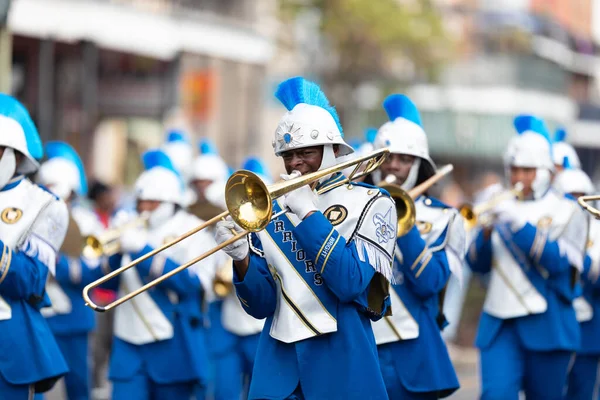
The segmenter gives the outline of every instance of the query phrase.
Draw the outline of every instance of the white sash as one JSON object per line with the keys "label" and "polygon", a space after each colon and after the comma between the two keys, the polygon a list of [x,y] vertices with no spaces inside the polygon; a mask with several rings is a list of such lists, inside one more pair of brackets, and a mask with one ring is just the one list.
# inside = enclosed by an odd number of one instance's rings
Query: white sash
{"label": "white sash", "polygon": [[224,328],[228,331],[238,336],[247,336],[257,334],[261,332],[264,325],[265,319],[256,319],[246,313],[242,307],[235,293],[232,293],[223,300],[222,315],[222,323]]}
{"label": "white sash", "polygon": [[547,308],[547,304],[546,300],[537,290],[529,280],[522,269],[513,258],[509,251],[504,244],[498,233],[494,231],[492,235],[492,243],[495,260],[502,260],[494,264],[492,270],[491,277],[485,302],[483,308],[486,313],[498,318],[505,319],[525,316],[531,314],[537,314],[545,312]]}
{"label": "white sash", "polygon": [[0,321],[4,320],[8,320],[12,318],[12,310],[9,304],[0,296]]}
{"label": "white sash", "polygon": [[419,326],[394,289],[390,290],[390,296],[393,315],[388,317],[384,317],[380,320],[372,323],[373,330],[377,345],[389,343],[402,340],[416,339],[419,335]]}
{"label": "white sash", "polygon": [[[143,292],[134,298],[118,307],[116,311],[114,327],[115,336],[124,341],[136,345],[142,345],[158,341],[166,340],[172,338],[174,333],[173,327],[160,308],[154,301],[148,292]],[[121,274],[121,286],[119,292],[119,296],[137,289],[143,285],[138,273],[135,269],[130,269]],[[127,257],[123,257],[125,262]]]}

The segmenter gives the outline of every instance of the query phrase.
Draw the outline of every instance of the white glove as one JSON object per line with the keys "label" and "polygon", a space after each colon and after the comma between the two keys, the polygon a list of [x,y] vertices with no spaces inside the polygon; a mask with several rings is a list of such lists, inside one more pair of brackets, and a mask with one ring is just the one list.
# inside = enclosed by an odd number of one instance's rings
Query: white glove
{"label": "white glove", "polygon": [[[302,220],[311,212],[318,211],[317,205],[317,197],[314,191],[310,188],[309,184],[304,186],[289,193],[284,196],[284,203],[289,208],[292,213],[296,214],[297,217]],[[291,180],[301,175],[298,171],[294,171],[288,175],[284,174],[280,175],[283,180]]]}
{"label": "white glove", "polygon": [[[215,240],[219,245],[234,237],[232,230],[233,229],[237,232],[242,232],[243,230],[228,216],[225,221],[220,221],[216,223]],[[231,257],[235,261],[239,261],[243,260],[248,256],[249,248],[247,237],[242,237],[242,238],[223,248],[223,251]]]}
{"label": "white glove", "polygon": [[123,231],[122,235],[120,237],[120,241],[122,253],[138,253],[143,250],[148,242],[148,235],[147,230],[138,228],[131,228]]}
{"label": "white glove", "polygon": [[525,224],[525,221],[523,217],[520,212],[517,200],[511,199],[502,202],[496,206],[493,212],[496,216],[496,221],[501,224],[510,224],[511,230],[516,231],[520,230]]}

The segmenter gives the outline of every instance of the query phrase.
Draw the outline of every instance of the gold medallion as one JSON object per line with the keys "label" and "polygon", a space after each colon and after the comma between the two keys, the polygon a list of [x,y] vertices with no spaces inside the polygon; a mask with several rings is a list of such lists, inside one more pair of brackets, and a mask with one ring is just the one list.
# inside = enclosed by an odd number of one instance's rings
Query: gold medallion
{"label": "gold medallion", "polygon": [[421,235],[428,234],[432,229],[432,223],[424,221],[417,221],[416,224],[418,230]]}
{"label": "gold medallion", "polygon": [[333,205],[327,209],[324,213],[324,215],[333,226],[337,225],[344,221],[347,217],[348,213],[347,209],[341,205]]}
{"label": "gold medallion", "polygon": [[18,221],[19,221],[23,214],[22,210],[12,207],[10,207],[3,210],[1,215],[1,219],[4,223],[9,224],[14,224]]}

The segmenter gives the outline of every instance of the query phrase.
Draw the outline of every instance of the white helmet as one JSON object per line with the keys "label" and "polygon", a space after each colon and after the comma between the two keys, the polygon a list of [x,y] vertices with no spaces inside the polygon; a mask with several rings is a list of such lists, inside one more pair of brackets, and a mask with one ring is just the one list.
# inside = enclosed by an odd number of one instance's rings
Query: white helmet
{"label": "white helmet", "polygon": [[543,196],[550,186],[551,180],[551,174],[554,170],[554,165],[552,155],[552,145],[543,120],[534,116],[528,115],[519,115],[514,120],[514,126],[518,134],[512,138],[510,140],[503,158],[505,168],[508,176],[508,170],[511,166],[537,169],[535,178],[532,187],[534,198],[539,198]]}
{"label": "white helmet", "polygon": [[581,163],[579,158],[573,146],[566,142],[566,132],[564,128],[558,128],[555,133],[552,150],[553,152],[553,159],[555,165],[562,165],[566,156],[567,157],[572,168],[581,168]]}
{"label": "white helmet", "polygon": [[393,94],[384,99],[383,106],[390,120],[381,126],[375,138],[374,145],[376,149],[389,148],[391,153],[410,155],[418,158],[413,164],[406,180],[402,185],[403,189],[408,190],[415,186],[421,164],[421,160],[428,164],[432,172],[436,170],[436,165],[430,157],[427,137],[422,125],[420,114],[415,104],[406,95],[400,94]]}
{"label": "white helmet", "polygon": [[333,145],[339,145],[338,157],[344,156],[354,152],[353,148],[344,141],[342,128],[336,111],[318,85],[301,77],[293,77],[279,84],[275,95],[288,110],[280,120],[272,143],[276,156],[280,156],[285,151],[307,147],[324,145],[323,157],[320,169],[326,168],[335,164],[336,160],[333,150]]}
{"label": "white helmet", "polygon": [[594,191],[594,187],[588,175],[581,169],[566,168],[558,173],[554,180],[554,187],[559,191],[565,194],[582,193],[586,195],[591,195]]}
{"label": "white helmet", "polygon": [[[5,94],[0,94],[0,135],[0,145],[13,150],[5,151],[0,161],[0,188],[5,186],[15,174],[29,174],[34,172],[38,169],[39,165],[37,161],[43,157],[43,147],[37,129],[25,107],[13,97]],[[24,155],[23,159],[19,165],[16,165],[14,150]]]}
{"label": "white helmet", "polygon": [[191,181],[196,180],[224,181],[228,179],[229,175],[229,170],[225,162],[216,154],[203,154],[195,158],[192,164],[190,179]]}
{"label": "white helmet", "polygon": [[161,147],[163,151],[167,154],[176,170],[186,183],[190,175],[194,149],[186,135],[181,131],[177,130],[173,130],[168,133],[166,141]]}
{"label": "white helmet", "polygon": [[39,183],[49,187],[49,189],[62,199],[68,199],[73,192],[80,196],[86,196],[88,188],[87,181],[83,164],[78,154],[68,143],[56,141],[46,143],[45,149],[48,160],[41,165],[38,172],[38,179]]}
{"label": "white helmet", "polygon": [[162,150],[150,150],[143,154],[142,158],[144,164],[145,170],[136,181],[134,187],[136,200],[150,200],[181,205],[184,203],[184,185],[182,180],[177,171],[173,166],[169,157]]}

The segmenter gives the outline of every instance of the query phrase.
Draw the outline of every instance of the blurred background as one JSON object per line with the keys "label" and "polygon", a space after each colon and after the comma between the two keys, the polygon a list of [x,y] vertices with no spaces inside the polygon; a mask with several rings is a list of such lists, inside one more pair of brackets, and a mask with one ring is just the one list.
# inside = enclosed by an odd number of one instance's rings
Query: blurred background
{"label": "blurred background", "polygon": [[[594,150],[600,146],[600,0],[0,0],[0,90],[13,94],[28,107],[44,141],[53,139],[71,142],[84,159],[89,177],[126,192],[141,170],[140,153],[160,144],[169,128],[183,129],[196,141],[206,137],[214,141],[225,161],[235,169],[248,154],[263,157],[276,174],[283,168],[273,154],[270,140],[284,110],[272,95],[279,81],[300,74],[321,84],[340,114],[347,141],[362,142],[366,127],[377,127],[387,120],[380,103],[389,93],[402,92],[411,96],[421,110],[433,157],[439,165],[450,162],[456,167],[451,179],[438,189],[443,199],[456,206],[477,191],[477,176],[486,171],[502,173],[501,155],[512,132],[512,119],[516,113],[532,112],[544,118],[551,129],[566,126],[569,140],[578,150],[583,169],[596,181],[600,180],[600,164],[594,163]],[[470,351],[483,296],[480,283],[471,281],[460,319],[448,335],[464,387],[476,383],[475,357]],[[475,398],[467,392],[461,391],[456,398]]]}

